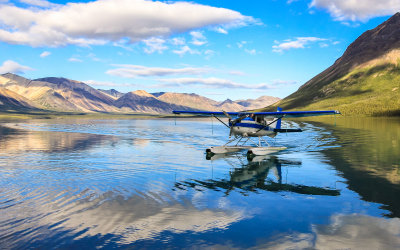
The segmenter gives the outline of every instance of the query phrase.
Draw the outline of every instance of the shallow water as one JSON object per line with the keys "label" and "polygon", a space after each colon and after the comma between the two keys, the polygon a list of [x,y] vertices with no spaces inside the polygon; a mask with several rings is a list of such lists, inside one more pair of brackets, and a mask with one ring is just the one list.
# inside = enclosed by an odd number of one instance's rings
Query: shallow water
{"label": "shallow water", "polygon": [[289,127],[302,127],[303,133],[281,134],[270,140],[271,144],[288,146],[287,150],[268,157],[248,159],[243,152],[207,160],[204,152],[209,145],[224,145],[228,132],[225,127],[209,120],[173,120],[32,120],[15,122],[3,121],[0,125],[0,248],[118,248],[270,248],[399,249],[400,243],[400,119],[361,118],[357,119],[341,118],[336,120],[328,119],[312,121],[289,121],[284,124]]}

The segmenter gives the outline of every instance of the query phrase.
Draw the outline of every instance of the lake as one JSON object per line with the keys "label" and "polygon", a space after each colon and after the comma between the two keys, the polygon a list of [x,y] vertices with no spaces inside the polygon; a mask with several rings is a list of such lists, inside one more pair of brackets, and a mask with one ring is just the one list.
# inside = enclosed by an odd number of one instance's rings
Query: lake
{"label": "lake", "polygon": [[303,129],[302,133],[281,134],[269,140],[273,145],[289,147],[288,149],[266,157],[247,158],[245,152],[206,159],[205,150],[208,146],[222,145],[226,142],[229,131],[222,125],[209,119],[176,119],[164,119],[108,120],[70,119],[3,121],[0,125],[0,249],[134,248],[145,249],[183,248],[240,249],[400,249],[400,118],[336,118],[329,117],[312,121],[300,120],[284,121],[283,126]]}

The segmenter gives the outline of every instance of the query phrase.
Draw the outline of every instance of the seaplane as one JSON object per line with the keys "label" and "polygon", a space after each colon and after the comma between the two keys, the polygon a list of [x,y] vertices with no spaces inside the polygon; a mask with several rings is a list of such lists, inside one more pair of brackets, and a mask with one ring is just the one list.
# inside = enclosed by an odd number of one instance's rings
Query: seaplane
{"label": "seaplane", "polygon": [[[262,137],[267,136],[273,138],[279,133],[303,132],[298,128],[282,128],[281,123],[283,118],[289,118],[304,117],[341,114],[336,110],[308,111],[283,111],[279,106],[276,112],[237,112],[215,111],[173,111],[172,114],[179,115],[210,116],[215,118],[229,129],[229,139],[227,143],[221,146],[212,146],[206,149],[207,155],[224,154],[247,150],[248,155],[262,156],[278,152],[287,149],[287,147],[278,147],[272,146]],[[224,122],[220,117],[224,117],[228,118],[228,123]],[[258,142],[253,140],[258,137]]]}

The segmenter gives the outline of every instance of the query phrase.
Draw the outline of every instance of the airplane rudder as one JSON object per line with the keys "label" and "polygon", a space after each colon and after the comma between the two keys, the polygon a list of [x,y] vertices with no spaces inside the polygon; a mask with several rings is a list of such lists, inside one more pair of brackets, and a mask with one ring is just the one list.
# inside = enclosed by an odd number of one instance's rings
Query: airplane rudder
{"label": "airplane rudder", "polygon": [[[276,129],[281,129],[281,119],[278,119],[276,126]],[[277,107],[277,112],[282,112],[282,108],[281,107]]]}

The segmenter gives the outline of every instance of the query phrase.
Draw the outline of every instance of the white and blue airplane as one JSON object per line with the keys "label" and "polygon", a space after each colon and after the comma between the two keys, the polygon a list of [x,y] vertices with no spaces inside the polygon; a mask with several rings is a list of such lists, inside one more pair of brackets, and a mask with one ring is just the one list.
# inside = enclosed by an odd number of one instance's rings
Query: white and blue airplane
{"label": "white and blue airplane", "polygon": [[[232,152],[236,152],[241,150],[248,149],[248,154],[259,155],[267,155],[282,150],[286,149],[286,147],[272,147],[262,138],[263,136],[274,137],[280,132],[303,132],[299,129],[281,128],[281,122],[282,118],[306,117],[313,116],[331,115],[340,114],[340,112],[335,110],[317,111],[283,111],[279,106],[276,112],[244,112],[192,111],[173,111],[174,114],[183,114],[201,116],[209,116],[214,117],[223,124],[230,129],[229,138],[234,137],[222,146],[212,146],[205,151],[209,154],[224,154]],[[228,123],[226,123],[218,117],[228,117]],[[258,137],[258,142],[254,142],[251,138]],[[253,146],[247,145],[248,141],[253,142]],[[262,146],[264,142],[267,146]]]}

